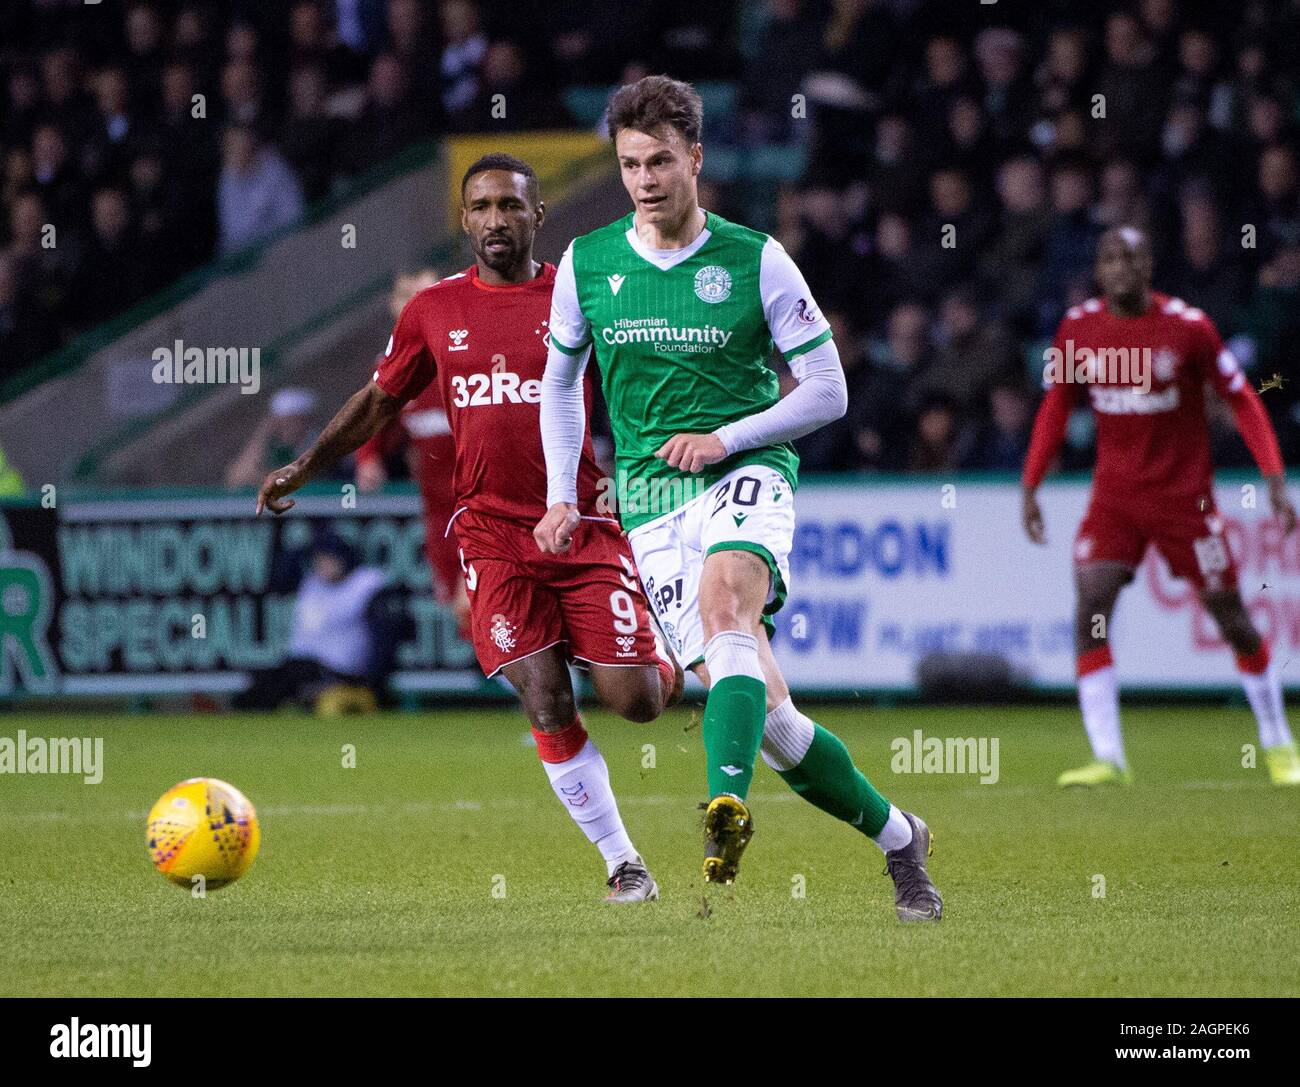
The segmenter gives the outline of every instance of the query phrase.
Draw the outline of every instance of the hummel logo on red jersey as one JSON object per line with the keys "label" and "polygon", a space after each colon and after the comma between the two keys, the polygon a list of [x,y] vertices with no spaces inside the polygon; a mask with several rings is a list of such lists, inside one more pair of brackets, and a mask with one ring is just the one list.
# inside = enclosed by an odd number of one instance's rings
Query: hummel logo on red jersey
{"label": "hummel logo on red jersey", "polygon": [[468,345],[464,342],[468,335],[468,330],[462,329],[460,330],[450,330],[448,333],[449,338],[452,342],[448,347],[448,351],[462,351],[468,349]]}
{"label": "hummel logo on red jersey", "polygon": [[607,277],[607,280],[610,286],[613,295],[617,296],[626,278],[623,274],[615,274]]}

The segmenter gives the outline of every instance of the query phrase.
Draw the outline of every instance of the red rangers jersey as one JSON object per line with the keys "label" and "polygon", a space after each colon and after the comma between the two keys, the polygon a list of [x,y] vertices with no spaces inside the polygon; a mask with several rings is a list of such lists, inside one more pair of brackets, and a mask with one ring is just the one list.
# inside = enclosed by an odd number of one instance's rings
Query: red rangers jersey
{"label": "red rangers jersey", "polygon": [[1038,413],[1024,471],[1024,484],[1036,488],[1059,449],[1071,409],[1083,398],[1091,406],[1096,425],[1096,461],[1093,494],[1140,501],[1196,499],[1209,493],[1213,475],[1204,391],[1207,382],[1226,401],[1251,452],[1264,474],[1282,472],[1281,456],[1270,421],[1258,397],[1207,315],[1182,301],[1153,291],[1147,312],[1134,318],[1113,315],[1103,300],[1093,298],[1069,311],[1059,326],[1045,369],[1046,396]]}
{"label": "red rangers jersey", "polygon": [[[479,279],[475,265],[417,293],[403,309],[373,380],[386,392],[405,403],[416,398],[436,379],[456,446],[453,488],[457,507],[534,526],[546,511],[546,470],[540,434],[541,383],[549,344],[548,321],[556,267],[548,262],[534,279],[518,285],[491,285]],[[579,468],[579,508],[584,515],[600,515],[595,508],[601,473],[595,462],[588,431]],[[585,381],[587,407],[590,412],[591,384]]]}

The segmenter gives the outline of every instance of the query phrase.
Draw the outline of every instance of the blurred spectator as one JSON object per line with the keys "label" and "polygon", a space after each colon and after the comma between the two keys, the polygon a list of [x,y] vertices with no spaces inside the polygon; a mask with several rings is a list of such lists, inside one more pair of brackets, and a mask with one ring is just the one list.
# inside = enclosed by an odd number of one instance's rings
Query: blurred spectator
{"label": "blurred spectator", "polygon": [[909,471],[927,473],[956,471],[961,465],[969,442],[957,407],[951,399],[942,393],[934,391],[923,399],[917,414],[909,449],[907,467]]}
{"label": "blurred spectator", "polygon": [[42,57],[41,70],[44,101],[40,112],[42,120],[56,123],[74,145],[80,145],[93,129],[95,124],[95,113],[92,100],[83,82],[80,59],[75,49],[69,46],[61,46],[51,50]]}
{"label": "blurred spectator", "polygon": [[1115,158],[1105,164],[1101,171],[1099,200],[1093,215],[1099,225],[1103,228],[1122,225],[1133,225],[1150,232],[1152,227],[1148,203],[1142,188],[1141,176],[1135,164],[1129,159]]}
{"label": "blurred spectator", "polygon": [[1030,85],[1024,70],[1024,41],[1015,30],[1004,27],[991,27],[980,31],[974,42],[974,51],[983,87],[982,106],[990,121],[991,130],[996,140],[1007,141],[1020,138],[1031,120],[1033,111]]}
{"label": "blurred spectator", "polygon": [[973,287],[959,286],[947,294],[940,305],[937,332],[939,344],[932,363],[917,377],[921,390],[942,392],[962,411],[969,414],[979,405],[995,382],[1013,377],[1018,373],[1019,363],[1014,344],[1004,324],[981,314]]}
{"label": "blurred spectator", "polygon": [[91,232],[79,265],[74,285],[77,307],[75,312],[78,328],[89,328],[124,310],[139,300],[147,290],[149,269],[138,248],[126,192],[117,188],[103,188],[94,193],[91,204]]}
{"label": "blurred spectator", "polygon": [[440,63],[442,82],[442,104],[447,114],[455,114],[468,107],[478,94],[480,70],[488,48],[488,40],[482,30],[478,6],[471,0],[440,0],[439,15],[444,43]]}
{"label": "blurred spectator", "polygon": [[438,43],[432,22],[426,19],[426,8],[421,0],[386,0],[386,23],[389,53],[402,65],[405,82],[414,97],[424,109],[438,111],[440,104],[442,80],[438,59]]}
{"label": "blurred spectator", "polygon": [[41,87],[34,68],[26,64],[18,64],[13,66],[8,75],[6,109],[0,119],[0,146],[10,148],[28,144],[40,111]]}
{"label": "blurred spectator", "polygon": [[316,395],[309,390],[289,387],[279,390],[272,398],[270,411],[255,428],[244,447],[225,472],[225,485],[231,488],[259,486],[269,472],[292,461],[309,446],[313,437],[312,424],[316,408]]}
{"label": "blurred spectator", "polygon": [[292,72],[304,67],[316,67],[321,70],[327,84],[338,85],[357,82],[364,78],[365,67],[361,54],[365,49],[351,50],[339,40],[326,18],[324,5],[317,0],[299,0],[290,8],[289,25],[288,70]]}
{"label": "blurred spectator", "polygon": [[1193,183],[1211,186],[1220,201],[1234,201],[1241,188],[1240,172],[1234,166],[1235,153],[1228,138],[1207,124],[1203,108],[1191,99],[1177,99],[1171,107],[1164,126],[1161,145],[1163,163],[1155,178],[1152,189],[1166,197]]}
{"label": "blurred spectator", "polygon": [[931,298],[968,276],[992,232],[993,222],[987,210],[978,204],[967,173],[957,168],[945,167],[935,171],[929,179],[930,209],[915,240],[919,259],[925,271]]}
{"label": "blurred spectator", "polygon": [[110,67],[101,71],[95,81],[95,92],[98,114],[98,121],[93,135],[82,152],[82,167],[91,175],[106,181],[121,181],[125,179],[128,164],[142,139],[130,100],[130,85],[123,69]]}
{"label": "blurred spectator", "polygon": [[1092,178],[1089,168],[1082,161],[1067,161],[1058,166],[1051,175],[1050,185],[1052,220],[1047,236],[1037,304],[1039,334],[1051,335],[1065,310],[1070,289],[1080,279],[1090,280],[1092,256],[1101,231],[1092,209]]}
{"label": "blurred spectator", "polygon": [[[220,48],[215,44],[212,9],[197,3],[183,5],[176,17],[171,55],[172,60],[168,67],[178,64],[183,65],[196,74],[195,83],[206,91],[215,86],[222,57]],[[164,67],[164,81],[167,75]]]}
{"label": "blurred spectator", "polygon": [[886,114],[879,119],[876,130],[868,176],[879,207],[884,211],[893,211],[910,214],[923,206],[924,164],[922,156],[913,146],[912,129],[905,117],[898,114]]}
{"label": "blurred spectator", "polygon": [[333,0],[330,4],[334,12],[334,20],[339,40],[354,53],[369,54],[376,50],[383,36],[384,0]]}
{"label": "blurred spectator", "polygon": [[286,158],[295,170],[301,182],[305,199],[309,202],[317,202],[329,193],[337,151],[342,134],[339,120],[326,112],[325,106],[327,87],[324,70],[319,64],[305,63],[291,73],[289,115],[281,134],[280,144]]}
{"label": "blurred spectator", "polygon": [[1001,310],[1014,327],[1023,333],[1032,331],[1034,324],[1033,304],[1050,224],[1043,173],[1036,159],[1028,155],[1006,161],[997,174],[997,191],[1001,206],[998,226],[977,263],[978,278],[988,292],[998,298]]}
{"label": "blurred spectator", "polygon": [[476,94],[464,107],[452,113],[449,120],[453,130],[465,132],[499,131],[513,132],[552,127],[570,127],[564,107],[528,74],[525,56],[519,45],[510,41],[496,41],[489,46],[484,56]]}
{"label": "blurred spectator", "polygon": [[69,152],[67,141],[59,128],[52,124],[42,123],[34,131],[32,143],[32,169],[36,189],[53,221],[60,226],[78,225],[85,216],[86,185]]}
{"label": "blurred spectator", "polygon": [[326,535],[312,547],[310,568],[298,587],[293,610],[289,658],[275,668],[254,670],[250,687],[232,698],[232,707],[239,710],[273,710],[287,702],[319,708],[328,703],[331,688],[360,687],[371,693],[360,705],[373,709],[392,670],[395,652],[393,613],[383,592],[385,575],[379,568],[359,565],[353,548],[336,536]]}
{"label": "blurred spectator", "polygon": [[[1049,117],[1073,109],[1081,109],[1088,105],[1088,94],[1085,77],[1088,73],[1089,65],[1086,34],[1080,27],[1069,26],[1052,30],[1048,38],[1045,57],[1034,77],[1038,90],[1039,113]],[[1040,143],[1040,137],[1034,137],[1036,143]]]}
{"label": "blurred spectator", "polygon": [[898,214],[886,214],[879,217],[874,237],[874,246],[862,284],[863,288],[859,305],[862,320],[870,326],[882,321],[898,303],[923,297],[930,288],[926,272],[916,255],[912,239],[912,229],[907,218]]}
{"label": "blurred spectator", "polygon": [[357,175],[384,163],[387,159],[428,133],[428,129],[410,97],[404,70],[398,59],[390,54],[381,54],[372,62],[367,87],[367,98],[365,108],[350,127],[343,154],[345,168],[349,174]]}
{"label": "blurred spectator", "polygon": [[954,99],[948,115],[945,145],[942,161],[957,167],[969,176],[982,179],[991,177],[998,158],[998,143],[992,133],[988,118],[979,103],[973,96],[963,95]]}
{"label": "blurred spectator", "polygon": [[763,58],[763,63],[754,65],[747,70],[740,89],[740,126],[742,139],[749,144],[788,141],[793,136],[792,102],[808,73],[814,68],[821,56],[822,35],[816,20],[809,17],[810,0],[766,0],[768,18],[757,47],[757,55]]}
{"label": "blurred spectator", "polygon": [[1027,454],[1034,416],[1034,399],[1021,383],[1007,381],[996,383],[988,392],[988,418],[976,433],[962,465],[966,469],[1020,472]]}
{"label": "blurred spectator", "polygon": [[810,288],[822,307],[832,310],[849,309],[864,283],[870,242],[865,223],[867,190],[860,184],[844,190],[822,185],[810,185],[796,195],[798,239],[792,251],[796,260],[804,266]]}
{"label": "blurred spectator", "polygon": [[56,332],[47,317],[25,300],[20,293],[18,280],[12,259],[0,252],[0,383],[16,375],[28,364],[53,347],[57,342]]}
{"label": "blurred spectator", "polygon": [[1266,149],[1260,157],[1258,171],[1258,198],[1253,212],[1260,235],[1258,239],[1262,257],[1267,261],[1280,250],[1300,246],[1300,176],[1297,172],[1296,152],[1289,146],[1278,144]]}
{"label": "blurred spectator", "polygon": [[1220,53],[1218,43],[1207,29],[1189,26],[1181,35],[1178,46],[1181,71],[1174,84],[1174,96],[1176,100],[1193,103],[1205,111],[1211,125],[1218,129],[1228,128],[1231,120],[1231,89],[1220,73]]}
{"label": "blurred spectator", "polygon": [[928,132],[941,131],[944,125],[954,99],[961,93],[978,92],[969,74],[967,53],[962,44],[954,37],[934,37],[926,43],[924,55],[924,72],[917,82],[913,94],[915,123],[918,130]]}
{"label": "blurred spectator", "polygon": [[1181,207],[1182,223],[1178,250],[1161,277],[1166,290],[1177,297],[1195,300],[1195,305],[1210,316],[1224,337],[1231,335],[1236,330],[1237,310],[1246,293],[1247,281],[1242,267],[1224,247],[1221,227],[1214,201],[1205,194],[1191,194],[1183,200]]}
{"label": "blurred spectator", "polygon": [[275,148],[263,144],[252,126],[234,125],[226,129],[223,151],[223,164],[218,184],[219,250],[223,255],[237,251],[259,239],[297,221],[302,214],[303,200],[298,180]]}
{"label": "blurred spectator", "polygon": [[44,202],[38,192],[30,191],[17,196],[11,210],[10,235],[11,244],[6,251],[19,294],[36,310],[36,319],[41,325],[61,329],[65,319],[70,319],[69,287],[75,267],[74,246],[51,244],[51,239],[57,239],[58,232],[49,222]]}
{"label": "blurred spectator", "polygon": [[916,378],[927,366],[931,357],[927,311],[919,304],[908,302],[897,306],[889,316],[885,338],[870,337],[867,347],[868,369],[859,383],[860,394],[851,398],[846,419],[850,430],[856,464],[861,467],[895,472],[907,467],[909,416],[915,406]]}
{"label": "blurred spectator", "polygon": [[224,68],[221,75],[222,115],[227,124],[251,126],[266,121],[266,108],[261,76],[251,60],[231,60]]}
{"label": "blurred spectator", "polygon": [[1103,154],[1122,154],[1135,157],[1150,157],[1159,146],[1160,132],[1168,102],[1169,88],[1159,68],[1155,65],[1156,49],[1137,18],[1131,12],[1119,11],[1109,16],[1105,22],[1104,41],[1106,61],[1097,77],[1096,92],[1102,95],[1105,103],[1105,116],[1094,121],[1095,144]]}
{"label": "blurred spectator", "polygon": [[140,111],[151,109],[158,99],[164,62],[164,29],[159,12],[150,4],[134,3],[127,8],[125,18],[125,36],[128,56],[126,70],[123,74],[124,89],[131,88],[130,100],[133,110]]}

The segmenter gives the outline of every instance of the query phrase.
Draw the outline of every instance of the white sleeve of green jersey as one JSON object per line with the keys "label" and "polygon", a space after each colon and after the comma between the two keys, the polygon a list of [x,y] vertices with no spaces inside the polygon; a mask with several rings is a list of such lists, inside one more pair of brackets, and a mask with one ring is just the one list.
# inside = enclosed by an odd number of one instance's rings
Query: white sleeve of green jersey
{"label": "white sleeve of green jersey", "polygon": [[782,245],[769,236],[762,251],[760,261],[760,293],[766,322],[776,346],[787,360],[811,349],[831,338],[830,326],[817,307],[803,275]]}
{"label": "white sleeve of green jersey", "polygon": [[551,343],[567,354],[576,354],[590,342],[590,324],[581,311],[577,290],[573,262],[573,248],[572,242],[565,252],[557,268],[548,327]]}
{"label": "white sleeve of green jersey", "polygon": [[583,376],[590,353],[590,346],[584,346],[574,355],[560,349],[552,336],[541,386],[540,429],[547,474],[547,508],[559,503],[577,504],[577,480],[587,421]]}
{"label": "white sleeve of green jersey", "polygon": [[771,407],[723,426],[714,432],[729,456],[743,450],[759,448],[794,440],[840,418],[846,413],[848,404],[846,383],[834,339],[819,339],[817,345],[791,359],[790,367],[799,384]]}

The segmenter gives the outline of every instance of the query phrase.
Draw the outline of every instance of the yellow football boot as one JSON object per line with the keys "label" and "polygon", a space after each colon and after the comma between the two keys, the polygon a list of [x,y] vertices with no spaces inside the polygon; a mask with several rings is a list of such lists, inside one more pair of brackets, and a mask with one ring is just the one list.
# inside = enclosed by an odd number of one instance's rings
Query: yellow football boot
{"label": "yellow football boot", "polygon": [[746,804],[738,798],[725,793],[715,798],[707,805],[704,819],[705,857],[703,864],[704,881],[711,883],[732,884],[736,877],[740,859],[753,834],[752,818]]}

